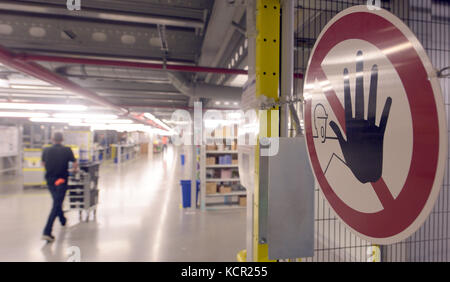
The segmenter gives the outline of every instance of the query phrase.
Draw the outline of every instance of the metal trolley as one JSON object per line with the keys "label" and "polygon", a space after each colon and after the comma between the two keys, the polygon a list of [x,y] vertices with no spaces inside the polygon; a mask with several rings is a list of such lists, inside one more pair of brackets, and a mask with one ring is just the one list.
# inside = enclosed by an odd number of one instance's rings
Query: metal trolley
{"label": "metal trolley", "polygon": [[94,219],[96,216],[96,211],[98,202],[98,198],[99,192],[98,187],[99,163],[86,163],[84,164],[80,164],[80,170],[74,175],[69,177],[68,182],[68,198],[70,210],[78,210],[80,220],[84,219],[83,218],[83,210],[86,215],[86,221],[89,221],[89,217],[92,211]]}

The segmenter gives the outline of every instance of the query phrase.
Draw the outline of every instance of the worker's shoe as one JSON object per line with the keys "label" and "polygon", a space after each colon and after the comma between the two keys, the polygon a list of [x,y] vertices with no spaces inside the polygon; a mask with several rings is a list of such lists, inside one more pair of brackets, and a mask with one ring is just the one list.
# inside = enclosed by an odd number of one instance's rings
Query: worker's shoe
{"label": "worker's shoe", "polygon": [[51,235],[46,235],[45,233],[42,237],[42,241],[43,240],[47,241],[47,243],[50,243],[54,241],[55,239],[55,237]]}
{"label": "worker's shoe", "polygon": [[65,217],[64,219],[60,220],[61,225],[64,227],[65,227],[67,223],[67,219]]}

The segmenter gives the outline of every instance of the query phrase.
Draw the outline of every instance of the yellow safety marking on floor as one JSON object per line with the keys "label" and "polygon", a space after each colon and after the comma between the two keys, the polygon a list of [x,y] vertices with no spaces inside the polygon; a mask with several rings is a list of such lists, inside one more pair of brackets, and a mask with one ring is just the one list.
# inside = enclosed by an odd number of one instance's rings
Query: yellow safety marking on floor
{"label": "yellow safety marking on floor", "polygon": [[37,171],[45,171],[45,168],[41,167],[37,167],[35,168],[25,168],[21,169],[25,172],[29,172],[32,171],[36,172]]}
{"label": "yellow safety marking on floor", "polygon": [[43,149],[37,148],[24,148],[24,152],[41,152],[42,150]]}

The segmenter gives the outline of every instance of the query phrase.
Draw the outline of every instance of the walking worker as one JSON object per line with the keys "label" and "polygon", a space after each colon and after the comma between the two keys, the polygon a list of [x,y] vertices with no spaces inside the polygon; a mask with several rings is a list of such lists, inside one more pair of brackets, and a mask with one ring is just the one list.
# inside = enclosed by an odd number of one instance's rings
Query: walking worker
{"label": "walking worker", "polygon": [[52,139],[53,143],[53,146],[44,149],[42,156],[42,162],[46,170],[45,178],[53,200],[53,204],[44,230],[42,238],[48,242],[53,242],[55,238],[52,234],[52,229],[54,221],[58,217],[62,226],[65,226],[67,221],[62,210],[62,206],[67,189],[67,183],[69,172],[68,173],[69,162],[73,162],[73,169],[76,170],[78,165],[71,148],[62,145],[63,139],[63,134],[60,132],[55,132]]}

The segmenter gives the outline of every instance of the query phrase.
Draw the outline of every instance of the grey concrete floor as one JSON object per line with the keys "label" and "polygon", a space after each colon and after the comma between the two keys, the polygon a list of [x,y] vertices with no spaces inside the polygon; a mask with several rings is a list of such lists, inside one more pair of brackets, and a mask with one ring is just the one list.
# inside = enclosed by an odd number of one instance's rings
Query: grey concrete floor
{"label": "grey concrete floor", "polygon": [[99,185],[100,192],[97,218],[88,222],[80,222],[77,211],[70,211],[66,214],[68,218],[68,227],[62,228],[57,220],[54,226],[55,243],[47,244],[39,239],[51,205],[51,197],[46,189],[35,190],[22,188],[20,176],[0,176],[0,261],[66,261],[71,257],[69,247],[76,246],[80,251],[81,261],[235,261],[237,252],[245,247],[245,210],[215,211],[184,210],[181,208],[180,171],[178,154],[174,148],[170,148],[164,155],[142,156],[119,166],[112,164],[105,164],[101,166]]}

